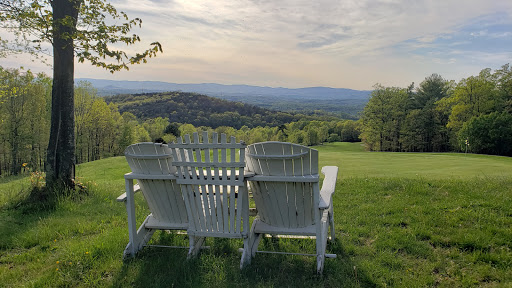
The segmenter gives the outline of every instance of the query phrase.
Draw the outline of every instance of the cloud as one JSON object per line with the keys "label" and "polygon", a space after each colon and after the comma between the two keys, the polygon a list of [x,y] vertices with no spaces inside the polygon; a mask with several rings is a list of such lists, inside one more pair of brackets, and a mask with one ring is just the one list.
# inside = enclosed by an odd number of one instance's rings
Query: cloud
{"label": "cloud", "polygon": [[152,79],[193,83],[202,82],[216,82],[230,84],[276,85],[290,87],[325,86],[368,89],[377,82],[408,85],[409,83],[432,73],[459,75],[472,72],[468,67],[486,67],[499,61],[498,67],[509,61],[512,34],[512,0],[448,0],[440,1],[418,0],[279,0],[218,0],[214,1],[162,0],[112,0],[117,9],[127,12],[130,17],[140,17],[143,21],[142,28],[133,31],[141,36],[142,41],[139,45],[120,48],[134,52],[146,49],[151,42],[160,41],[165,52],[145,65],[133,67],[130,72],[111,75],[89,65],[78,65],[77,78],[86,73],[106,78],[113,77],[120,79]]}
{"label": "cloud", "polygon": [[[367,88],[379,81],[379,77],[388,78],[389,71],[368,71],[364,70],[401,65],[414,66],[419,72],[397,72],[397,76],[418,73],[428,69],[443,69],[448,66],[463,65],[464,61],[488,63],[492,53],[503,53],[501,57],[491,58],[504,60],[508,46],[503,45],[510,34],[510,15],[501,11],[512,11],[512,2],[503,0],[489,2],[485,0],[449,0],[443,1],[411,0],[348,0],[344,1],[326,0],[313,1],[297,0],[234,0],[200,1],[129,0],[116,2],[116,7],[144,20],[140,35],[148,41],[159,40],[163,45],[165,54],[159,56],[156,70],[181,71],[190,76],[189,82],[199,81],[229,83],[264,84],[270,81],[283,85],[314,86],[319,82],[336,87],[350,84],[350,88]],[[343,75],[348,78],[338,81],[334,75]],[[486,41],[500,48],[489,48]]]}
{"label": "cloud", "polygon": [[450,32],[444,33],[425,41],[420,38],[410,39],[402,42],[395,46],[397,51],[411,54],[419,56],[424,59],[429,59],[441,65],[468,63],[476,64],[479,63],[484,67],[498,67],[510,61],[511,52],[509,48],[512,44],[512,38],[510,37],[512,29],[512,20],[508,15],[501,12],[480,16],[466,21],[462,24],[451,28]]}

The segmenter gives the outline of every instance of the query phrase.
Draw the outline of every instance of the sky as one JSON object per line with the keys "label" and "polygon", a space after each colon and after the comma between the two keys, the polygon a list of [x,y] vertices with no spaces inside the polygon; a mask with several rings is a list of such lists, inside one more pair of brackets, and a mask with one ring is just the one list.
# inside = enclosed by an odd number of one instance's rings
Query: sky
{"label": "sky", "polygon": [[[320,86],[369,90],[377,83],[387,86],[408,87],[413,81],[417,85],[434,72],[449,80],[459,81],[463,78],[478,74],[484,68],[498,69],[503,65],[512,62],[512,0],[506,0],[295,0],[226,0],[204,1],[180,0],[115,0],[110,2],[133,18],[142,18],[142,27],[132,30],[142,38],[138,45],[121,47],[129,52],[139,52],[149,47],[149,43],[156,41],[162,43],[163,53],[143,64],[130,67],[130,71],[110,73],[87,63],[75,65],[75,77],[120,80],[151,80],[178,83],[201,83],[242,84],[262,86],[295,88]],[[51,68],[32,61],[28,55],[0,59],[0,65],[7,67],[23,67],[37,72],[45,71],[51,76]]]}

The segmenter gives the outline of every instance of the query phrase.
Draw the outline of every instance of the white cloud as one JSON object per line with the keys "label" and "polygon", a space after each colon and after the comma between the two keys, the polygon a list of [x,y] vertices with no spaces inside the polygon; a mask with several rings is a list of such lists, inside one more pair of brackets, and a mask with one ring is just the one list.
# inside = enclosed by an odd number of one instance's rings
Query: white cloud
{"label": "white cloud", "polygon": [[476,37],[484,37],[488,36],[488,31],[486,30],[480,30],[482,31],[474,32],[470,33],[471,36]]}
{"label": "white cloud", "polygon": [[[158,80],[180,82],[216,82],[230,84],[274,85],[296,87],[323,85],[327,86],[368,89],[376,82],[404,85],[435,72],[443,74],[450,73],[457,75],[455,65],[465,69],[463,58],[451,55],[444,57],[434,54],[439,41],[459,50],[467,42],[452,36],[473,19],[498,12],[512,11],[512,0],[449,0],[439,1],[417,0],[317,0],[236,0],[197,1],[183,0],[117,0],[112,3],[120,10],[127,12],[129,16],[143,18],[142,28],[133,32],[140,34],[143,42],[135,47],[127,47],[132,51],[144,49],[151,41],[160,41],[165,52],[146,64],[113,76],[86,65],[77,65],[77,76],[92,75],[104,78]],[[475,33],[483,31],[496,38],[510,37],[510,32],[493,32],[481,26]],[[422,49],[433,52],[431,56],[411,53]],[[473,61],[489,59],[485,51]],[[512,18],[510,12],[501,19],[509,24]],[[509,61],[503,55],[498,60]]]}
{"label": "white cloud", "polygon": [[512,37],[512,32],[503,32],[499,33],[492,33],[488,35],[492,38],[508,38]]}

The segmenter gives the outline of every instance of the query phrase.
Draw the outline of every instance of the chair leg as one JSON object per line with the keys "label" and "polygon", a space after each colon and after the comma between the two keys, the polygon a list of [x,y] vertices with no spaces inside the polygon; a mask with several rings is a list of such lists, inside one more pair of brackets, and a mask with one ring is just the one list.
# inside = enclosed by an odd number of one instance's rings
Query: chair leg
{"label": "chair leg", "polygon": [[317,274],[322,274],[323,272],[324,264],[325,260],[323,255],[317,255]]}
{"label": "chair leg", "polygon": [[138,237],[142,238],[141,239],[137,248],[137,251],[139,251],[148,243],[155,231],[154,229],[146,229],[145,227],[141,226],[138,232]]}
{"label": "chair leg", "polygon": [[317,234],[316,239],[317,259],[317,273],[320,274],[323,272],[324,262],[325,262],[325,258],[327,231],[323,229],[324,226],[326,230],[327,229],[327,225],[323,220],[320,224],[322,227],[322,232],[326,232],[324,233]]}
{"label": "chair leg", "polygon": [[249,240],[248,245],[249,243],[249,249],[251,253],[251,257],[254,257],[256,253],[258,250],[258,246],[263,234],[257,233],[254,232],[255,227],[259,219],[255,219],[253,222],[251,229],[251,233],[249,235]]}
{"label": "chair leg", "polygon": [[328,218],[328,212],[324,211],[320,222],[317,227],[316,239],[317,259],[317,273],[320,274],[323,272],[327,242],[328,224],[329,219]]}
{"label": "chair leg", "polygon": [[335,232],[334,219],[332,211],[331,213],[329,213],[330,230],[331,235],[330,239],[331,241],[335,241]]}
{"label": "chair leg", "polygon": [[134,257],[138,251],[139,251],[148,243],[155,231],[154,229],[149,229],[145,228],[145,226],[151,216],[150,214],[141,225],[138,229],[136,233],[131,237],[130,241],[126,247],[123,256],[125,258],[130,257]]}
{"label": "chair leg", "polygon": [[125,248],[124,252],[123,253],[123,259],[125,259],[130,258],[135,256],[132,253],[132,242],[129,242]]}
{"label": "chair leg", "polygon": [[240,265],[240,269],[244,269],[243,268],[251,263],[252,257],[251,248],[249,244],[250,241],[249,238],[245,238],[244,241],[244,246],[241,260]]}
{"label": "chair leg", "polygon": [[135,209],[134,200],[134,196],[133,179],[125,179],[126,199],[125,205],[127,212],[128,231],[129,237],[129,242],[124,252],[124,256],[130,256],[132,257],[136,255],[138,244],[138,235],[137,231]]}
{"label": "chair leg", "polygon": [[188,260],[197,256],[201,248],[204,243],[205,239],[205,237],[201,237],[193,236],[189,235],[189,240],[190,246],[189,251],[187,257]]}
{"label": "chair leg", "polygon": [[261,239],[264,234],[257,233],[256,235],[255,233],[253,240],[251,245],[250,243],[251,255],[253,258],[258,250],[258,246]]}

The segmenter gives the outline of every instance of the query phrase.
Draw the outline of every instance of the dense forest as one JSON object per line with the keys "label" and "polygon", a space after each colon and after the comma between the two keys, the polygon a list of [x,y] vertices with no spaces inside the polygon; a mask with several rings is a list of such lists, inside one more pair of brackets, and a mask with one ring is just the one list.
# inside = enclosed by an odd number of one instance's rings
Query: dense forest
{"label": "dense forest", "polygon": [[339,118],[332,116],[328,116],[320,112],[316,115],[308,115],[282,112],[261,108],[253,105],[230,101],[189,92],[168,92],[164,93],[151,93],[128,95],[120,95],[105,97],[106,103],[113,103],[118,106],[121,113],[128,112],[143,120],[160,117],[166,118],[172,123],[176,122],[191,124],[195,126],[206,126],[214,128],[222,126],[228,126],[239,129],[245,126],[252,128],[260,126],[270,126],[274,127],[301,120],[335,120]]}
{"label": "dense forest", "polygon": [[[98,96],[96,89],[89,82],[77,82],[75,89],[75,106],[76,164],[124,154],[124,148],[133,143],[154,141],[160,138],[167,142],[173,141],[177,136],[198,131],[215,131],[235,136],[249,144],[268,140],[287,141],[309,145],[316,145],[326,141],[359,141],[359,134],[356,122],[332,117],[284,113],[272,111],[250,105],[226,101],[197,94],[176,92],[151,95],[150,94],[118,96],[117,101],[106,102],[104,98]],[[34,75],[29,71],[13,69],[4,69],[0,67],[0,176],[44,170],[44,162],[49,135],[51,92],[51,79],[43,74]],[[167,105],[161,98],[174,97]],[[124,107],[140,107],[131,110]]]}
{"label": "dense forest", "polygon": [[[177,92],[115,96],[105,99],[99,96],[96,89],[89,82],[77,82],[75,88],[75,102],[76,164],[123,154],[124,148],[133,143],[160,140],[171,142],[178,136],[198,131],[215,131],[235,136],[249,144],[264,141],[284,141],[308,145],[316,145],[326,142],[348,141],[353,142],[362,140],[368,149],[373,151],[436,152],[469,152],[512,156],[512,68],[507,64],[496,70],[484,69],[478,75],[465,78],[458,82],[446,80],[437,74],[430,75],[417,88],[412,84],[407,88],[376,86],[358,122],[321,115],[306,115],[273,111],[250,105],[223,100],[192,93]],[[48,76],[18,69],[5,69],[0,66],[0,176],[43,171],[49,135],[51,94],[51,80]]]}
{"label": "dense forest", "polygon": [[0,67],[0,175],[17,174],[31,166],[36,170],[42,170],[46,156],[46,149],[48,144],[50,123],[51,79],[43,74],[35,75],[28,71],[23,73],[18,70],[5,70]]}
{"label": "dense forest", "polygon": [[512,67],[507,64],[494,71],[490,69],[484,69],[476,76],[472,76],[457,82],[444,80],[440,75],[434,74],[428,77],[416,88],[412,85],[406,88],[376,86],[367,105],[364,110],[361,122],[361,138],[369,150],[378,151],[433,152],[457,151],[512,156]]}

